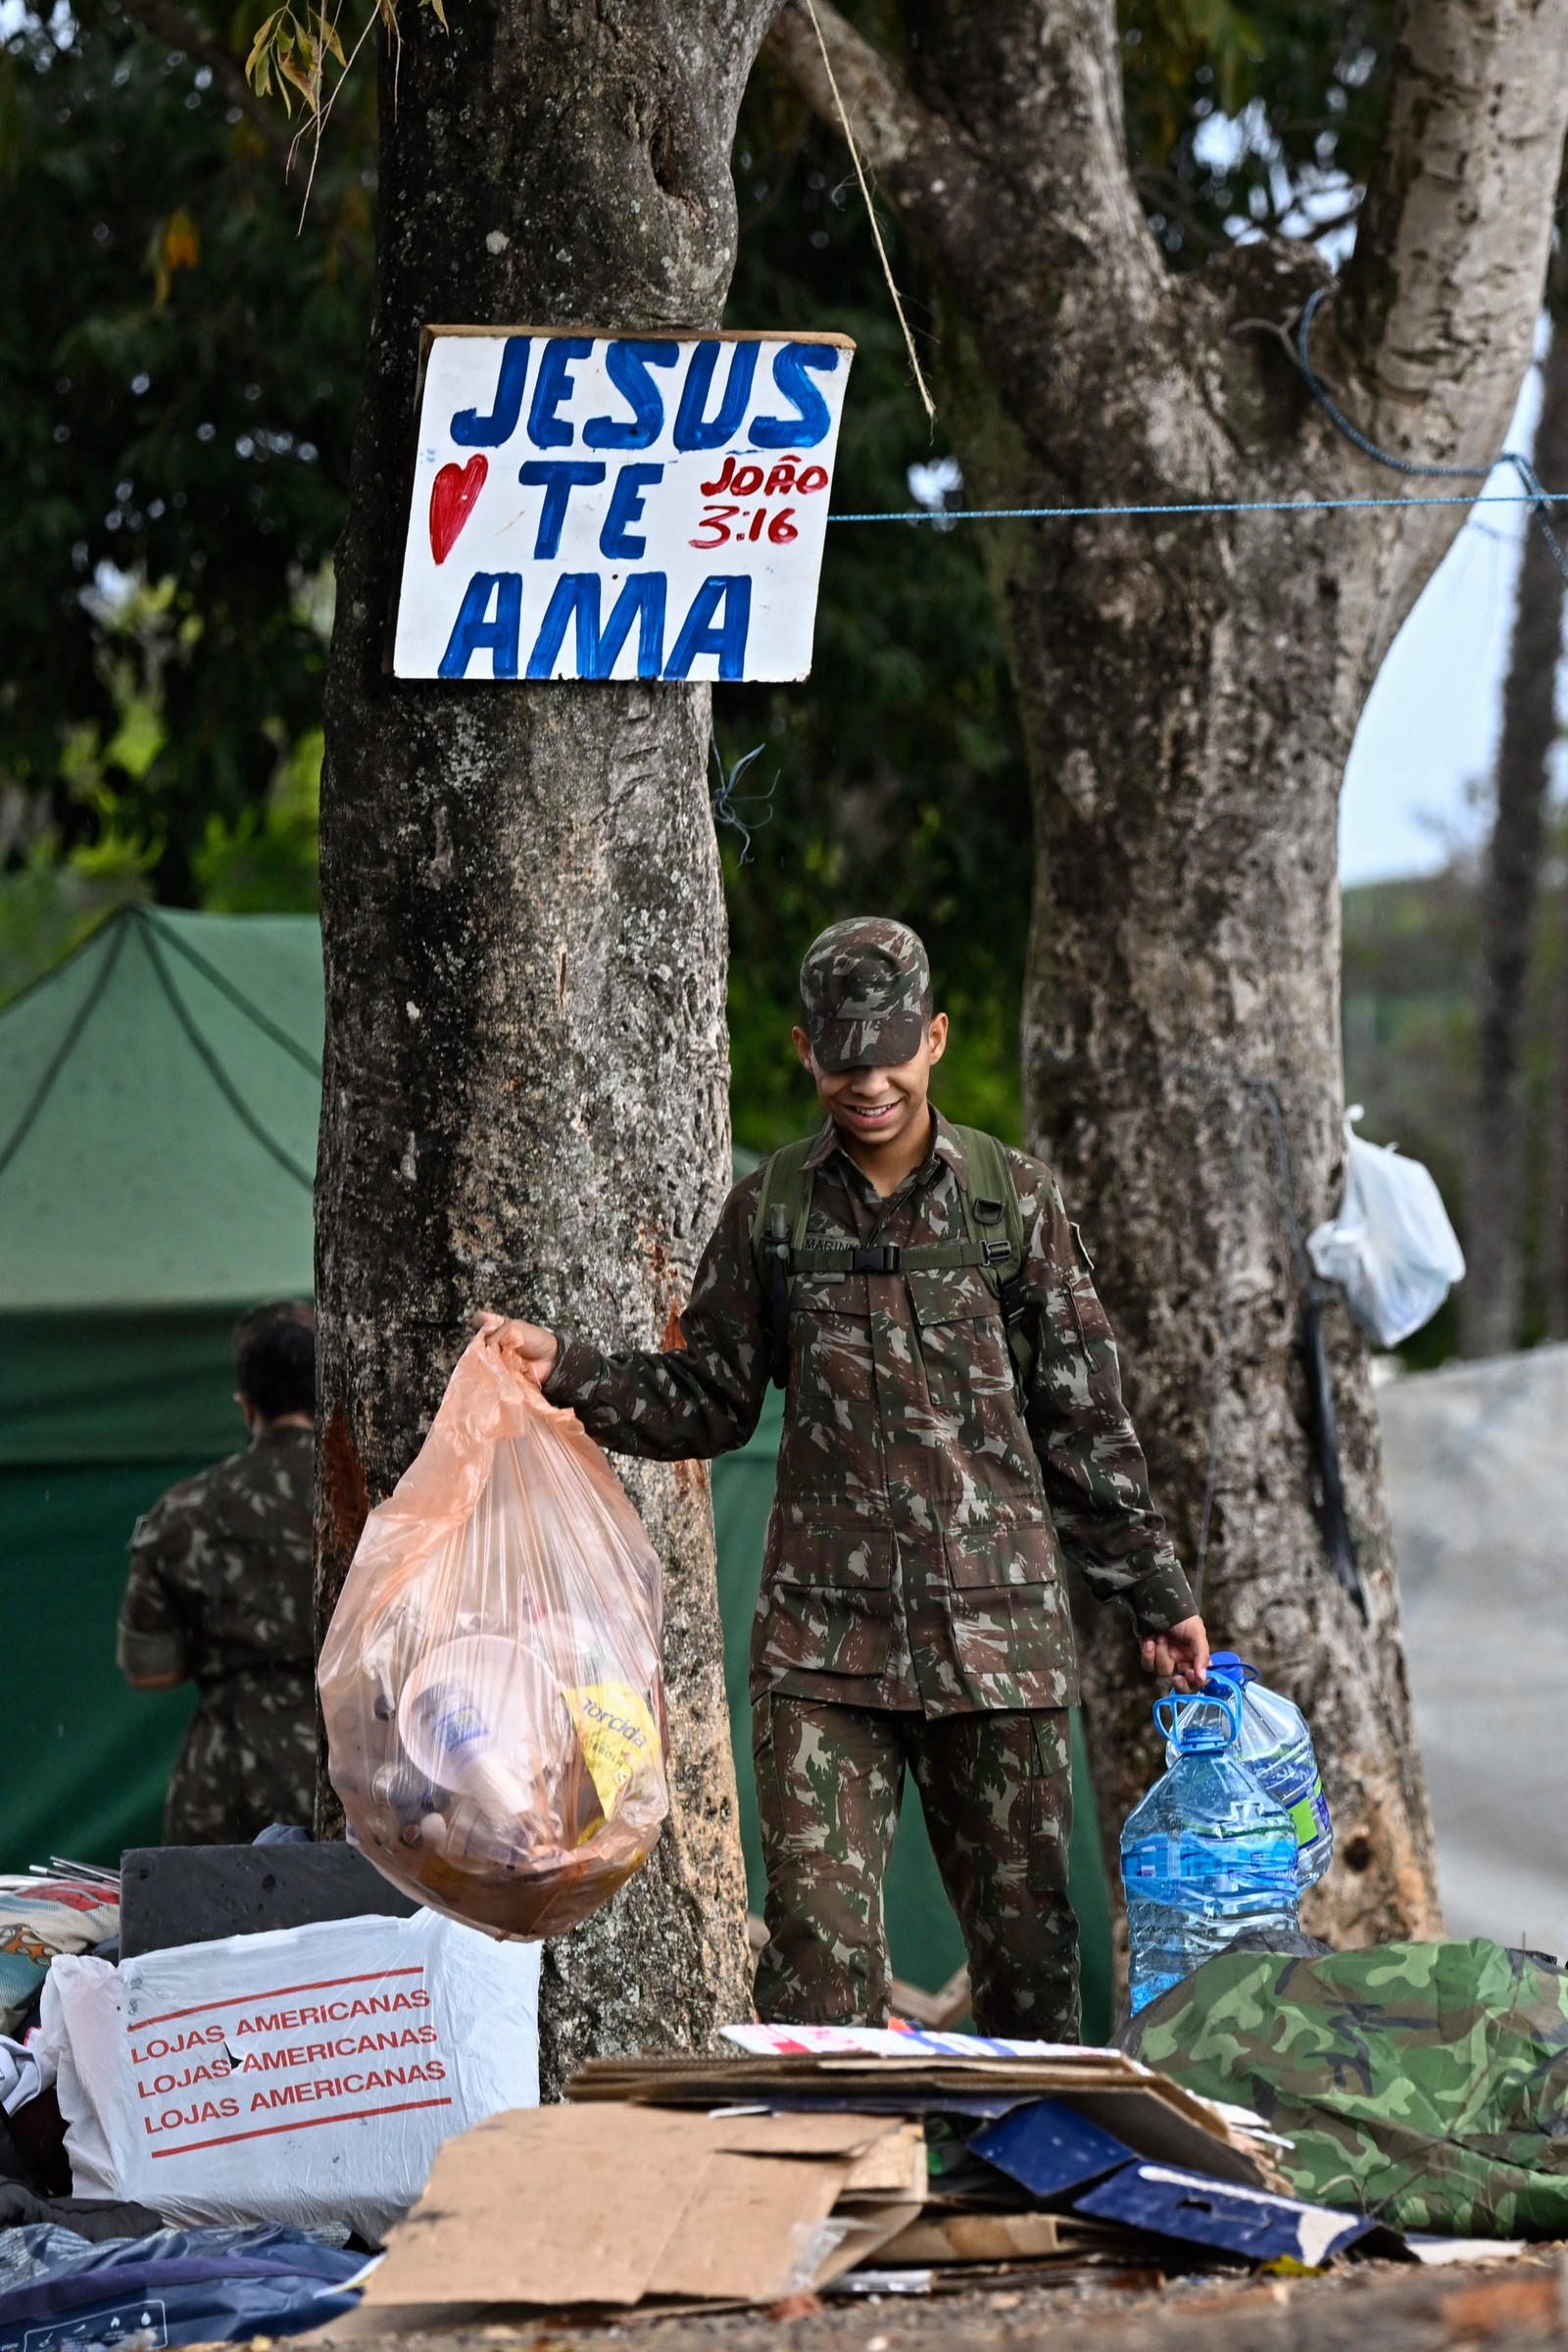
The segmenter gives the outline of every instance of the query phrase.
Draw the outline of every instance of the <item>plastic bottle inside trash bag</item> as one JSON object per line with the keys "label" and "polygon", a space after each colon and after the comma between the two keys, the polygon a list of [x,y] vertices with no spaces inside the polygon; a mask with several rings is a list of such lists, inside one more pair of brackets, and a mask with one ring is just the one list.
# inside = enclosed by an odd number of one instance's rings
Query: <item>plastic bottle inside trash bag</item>
{"label": "plastic bottle inside trash bag", "polygon": [[[1210,1658],[1210,1679],[1242,1691],[1242,1728],[1235,1754],[1273,1800],[1291,1817],[1298,1843],[1298,1881],[1302,1890],[1319,1881],[1330,1865],[1334,1848],[1332,1823],[1318,1769],[1310,1730],[1301,1712],[1291,1700],[1261,1685],[1254,1668],[1232,1652],[1215,1652]],[[1166,1764],[1174,1763],[1178,1750],[1167,1742]]]}
{"label": "plastic bottle inside trash bag", "polygon": [[1155,1724],[1175,1752],[1175,1761],[1128,1818],[1121,1838],[1122,1873],[1129,1918],[1131,2005],[1135,2013],[1248,1931],[1296,1932],[1298,1925],[1297,1838],[1290,1818],[1261,1788],[1236,1755],[1242,1726],[1242,1693],[1227,1684],[1196,1695],[1162,1697],[1153,1709]]}
{"label": "plastic bottle inside trash bag", "polygon": [[417,1772],[475,1806],[497,1826],[559,1817],[559,1790],[574,1759],[575,1738],[557,1679],[530,1644],[503,1637],[469,1636],[442,1644],[424,1658],[401,1693],[397,1719],[400,1738]]}

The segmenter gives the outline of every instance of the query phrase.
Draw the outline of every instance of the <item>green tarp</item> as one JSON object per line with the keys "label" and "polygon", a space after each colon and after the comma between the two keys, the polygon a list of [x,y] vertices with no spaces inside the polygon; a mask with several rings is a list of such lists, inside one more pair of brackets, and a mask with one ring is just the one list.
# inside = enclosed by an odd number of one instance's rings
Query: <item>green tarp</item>
{"label": "green tarp", "polygon": [[114,1630],[132,1522],[168,1486],[241,1444],[228,1341],[237,1311],[264,1297],[309,1295],[313,1270],[312,1198],[323,1012],[319,932],[313,917],[226,917],[136,909],[114,918],[70,959],[0,1012],[0,1574],[5,1642],[7,1757],[0,1824],[0,1870],[17,1871],[55,1852],[114,1863],[123,1844],[157,1838],[164,1788],[194,1694],[133,1694],[114,1667]]}
{"label": "green tarp", "polygon": [[1399,1944],[1307,1958],[1240,1952],[1220,1955],[1155,2001],[1135,2022],[1129,2045],[1137,2056],[1200,2094],[1252,2107],[1285,2141],[1277,2160],[1298,2195],[1334,2206],[1365,2210],[1399,2228],[1466,2235],[1568,2236],[1568,1973],[1535,1955],[1478,1940]]}
{"label": "green tarp", "polygon": [[134,909],[106,924],[77,954],[11,1004],[0,1021],[0,1315],[206,1309],[309,1290],[313,1274],[312,1206],[323,1012],[318,926],[308,916],[228,917]]}
{"label": "green tarp", "polygon": [[[115,918],[70,960],[0,1014],[0,1540],[6,1631],[8,1765],[0,1820],[0,1871],[17,1871],[55,1852],[113,1864],[123,1844],[156,1840],[163,1788],[192,1704],[191,1693],[134,1694],[114,1669],[114,1626],[132,1521],[170,1484],[241,1443],[227,1341],[236,1313],[265,1296],[307,1296],[312,1286],[311,1172],[315,1156],[322,1005],[319,935],[314,918],[135,912]],[[746,1697],[746,1653],[773,1478],[779,1397],[773,1396],[751,1446],[713,1466],[720,1593],[743,1827],[755,1907],[761,1899]],[[912,1800],[902,1823],[888,1888],[889,1936],[898,1973],[934,1989],[962,1962],[961,1946]],[[1085,1926],[1087,2025],[1101,2034],[1108,2023],[1108,1922],[1092,1829],[1082,1821],[1074,1844],[1074,1898]]]}
{"label": "green tarp", "polygon": [[57,1854],[116,1866],[125,1845],[159,1841],[164,1790],[195,1698],[191,1688],[160,1693],[132,1693],[114,1667],[115,1629],[130,1526],[168,1485],[203,1466],[201,1457],[162,1462],[66,1465],[0,1470],[0,1543],[3,1546],[6,1759],[0,1814],[0,1872],[19,1873]]}

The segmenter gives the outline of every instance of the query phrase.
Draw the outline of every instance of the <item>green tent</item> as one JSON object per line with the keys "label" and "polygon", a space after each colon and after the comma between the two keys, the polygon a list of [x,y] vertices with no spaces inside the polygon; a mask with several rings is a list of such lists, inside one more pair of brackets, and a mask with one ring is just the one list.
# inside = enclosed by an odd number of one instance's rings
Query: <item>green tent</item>
{"label": "green tent", "polygon": [[237,1312],[264,1297],[310,1295],[314,1277],[312,1200],[323,1011],[318,927],[310,916],[226,917],[136,909],[122,913],[0,1014],[0,1557],[5,1578],[8,1756],[0,1833],[0,1869],[18,1871],[56,1852],[115,1862],[122,1845],[157,1838],[163,1789],[192,1704],[192,1693],[133,1694],[114,1666],[115,1625],[131,1524],[166,1487],[243,1443],[227,1343]]}
{"label": "green tent", "polygon": [[[109,921],[75,955],[0,1013],[0,1553],[6,1574],[9,1758],[0,1834],[0,1871],[18,1871],[54,1853],[115,1863],[123,1844],[156,1840],[163,1789],[190,1709],[192,1693],[135,1694],[114,1665],[114,1630],[132,1522],[166,1487],[240,1444],[227,1341],[236,1314],[262,1298],[308,1295],[312,1287],[312,1203],[323,1010],[318,926],[311,916],[210,916],[135,908]],[[713,1466],[727,1674],[753,1906],[761,1894],[748,1732],[746,1651],[773,1480],[780,1399],[774,1394],[750,1446]],[[895,1968],[933,1989],[961,1963],[961,1948],[913,1802],[901,1828],[887,1897]],[[1108,1928],[1092,1825],[1082,1822],[1074,1842],[1074,1893],[1086,1931],[1086,1996],[1091,2030],[1103,2032],[1108,2018]]]}

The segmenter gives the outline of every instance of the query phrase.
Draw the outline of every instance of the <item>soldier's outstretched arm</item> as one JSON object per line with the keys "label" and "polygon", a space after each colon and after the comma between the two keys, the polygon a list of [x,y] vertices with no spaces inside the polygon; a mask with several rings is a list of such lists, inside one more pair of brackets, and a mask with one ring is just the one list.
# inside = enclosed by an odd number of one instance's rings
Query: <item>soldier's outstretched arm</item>
{"label": "soldier's outstretched arm", "polygon": [[1098,1598],[1126,1600],[1147,1645],[1197,1617],[1196,1604],[1152,1496],[1145,1457],[1122,1398],[1115,1343],[1093,1282],[1090,1260],[1048,1169],[1020,1154],[1013,1160],[1027,1243],[1025,1281],[1036,1344],[1025,1409],[1058,1538]]}
{"label": "soldier's outstretched arm", "polygon": [[[767,1354],[761,1324],[761,1301],[751,1247],[751,1230],[760,1179],[754,1175],[732,1191],[694,1279],[691,1301],[679,1319],[684,1345],[676,1348],[606,1352],[568,1331],[546,1333],[539,1326],[510,1324],[509,1335],[537,1334],[537,1341],[551,1343],[553,1359],[543,1384],[549,1401],[573,1407],[587,1430],[608,1449],[656,1459],[709,1458],[746,1444],[756,1427],[767,1386]],[[543,1372],[545,1349],[529,1339],[522,1344]]]}

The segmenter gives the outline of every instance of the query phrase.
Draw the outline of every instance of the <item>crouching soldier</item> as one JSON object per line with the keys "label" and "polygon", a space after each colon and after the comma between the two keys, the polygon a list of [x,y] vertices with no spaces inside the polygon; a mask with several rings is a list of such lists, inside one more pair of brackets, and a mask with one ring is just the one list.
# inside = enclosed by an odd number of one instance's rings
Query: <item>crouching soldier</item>
{"label": "crouching soldier", "polygon": [[989,2034],[1072,2040],[1079,2031],[1077,1932],[1067,1895],[1069,1708],[1078,1692],[1062,1555],[1078,1563],[1097,1596],[1130,1604],[1149,1670],[1200,1689],[1208,1669],[1205,1632],[1150,1495],[1144,1457],[1121,1400],[1115,1344],[1050,1169],[985,1134],[951,1126],[928,1102],[929,1077],[948,1041],[922,943],[902,923],[865,918],[835,924],[812,944],[802,969],[803,1021],[793,1039],[828,1115],[816,1137],[776,1153],[732,1192],[697,1274],[679,1351],[605,1354],[580,1338],[514,1321],[506,1332],[546,1387],[608,1448],[655,1458],[710,1457],[748,1441],[771,1378],[786,1389],[784,1432],[751,1656],[757,1787],[768,1889],[756,2000],[764,2020],[885,2023],[891,1994],[881,1891],[907,1769],[918,1788],[934,1852],[965,1936],[977,2027]]}

